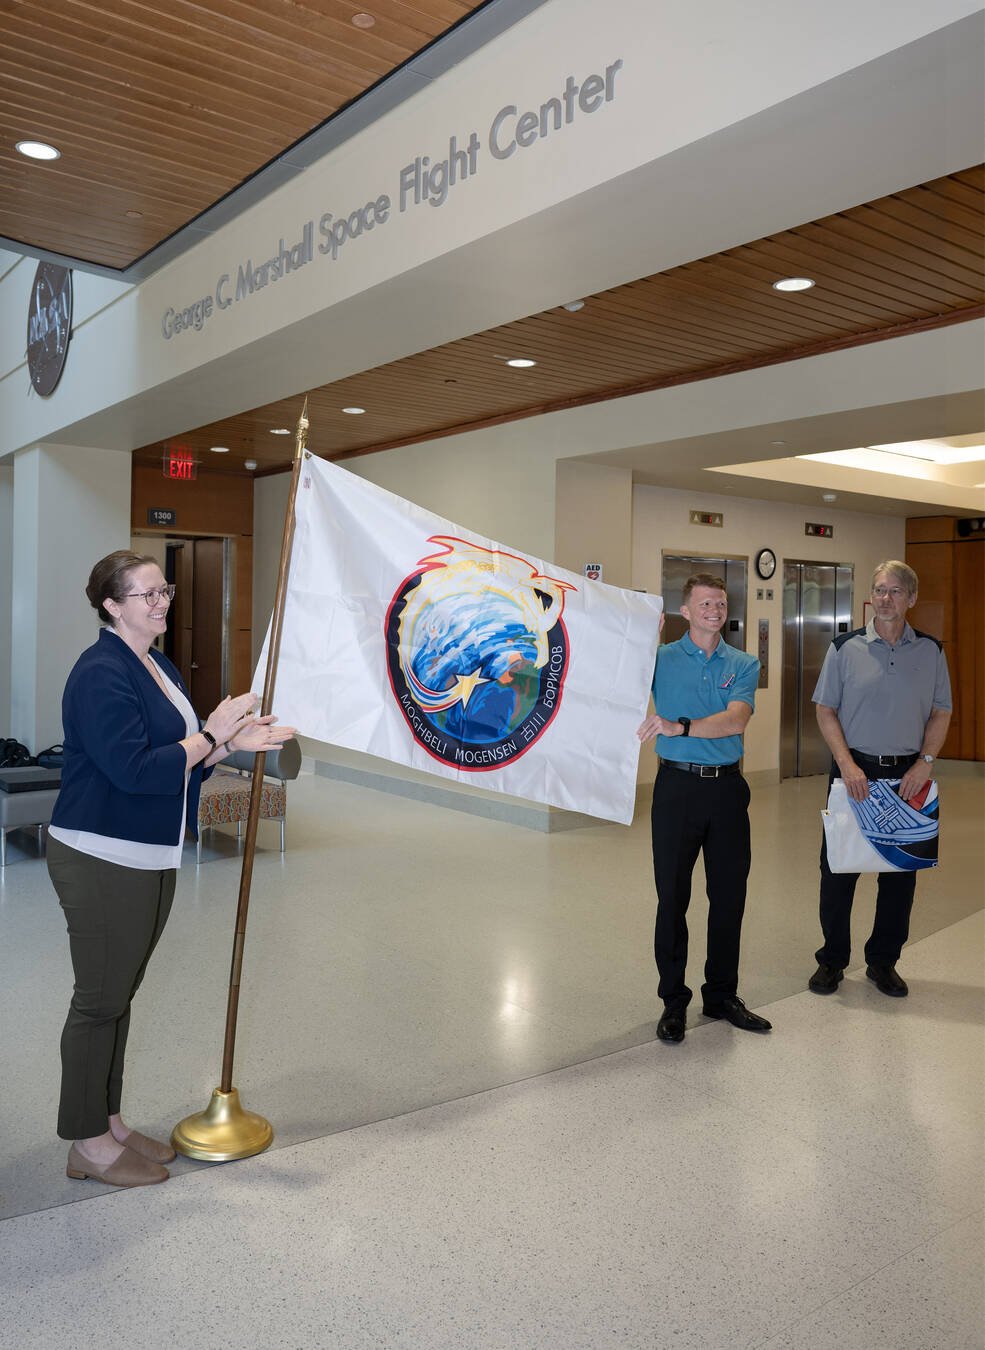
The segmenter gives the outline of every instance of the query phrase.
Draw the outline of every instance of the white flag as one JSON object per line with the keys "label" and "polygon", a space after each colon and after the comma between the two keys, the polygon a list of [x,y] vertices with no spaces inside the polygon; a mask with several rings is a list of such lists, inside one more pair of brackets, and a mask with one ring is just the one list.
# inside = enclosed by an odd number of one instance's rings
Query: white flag
{"label": "white flag", "polygon": [[[462,529],[326,461],[306,455],[297,492],[295,532],[273,703],[280,719],[307,736],[467,783],[628,824],[633,817],[639,745],[634,732],[645,715],[654,667],[662,600],[592,581]],[[269,630],[256,676],[263,680]]]}

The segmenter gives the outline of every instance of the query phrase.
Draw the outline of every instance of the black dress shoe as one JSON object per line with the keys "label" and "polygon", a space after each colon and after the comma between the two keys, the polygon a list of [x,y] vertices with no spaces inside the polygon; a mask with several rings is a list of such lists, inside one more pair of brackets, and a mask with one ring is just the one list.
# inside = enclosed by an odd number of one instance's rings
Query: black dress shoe
{"label": "black dress shoe", "polygon": [[893,966],[875,965],[869,964],[866,970],[866,976],[874,982],[879,990],[890,997],[906,997],[909,991],[906,983],[897,973]]}
{"label": "black dress shoe", "polygon": [[810,978],[808,984],[809,989],[820,994],[829,994],[835,992],[844,975],[844,969],[820,963],[815,972]]}
{"label": "black dress shoe", "polygon": [[685,1038],[686,1012],[680,1009],[666,1009],[658,1022],[656,1035],[659,1040],[666,1042],[681,1042]]}
{"label": "black dress shoe", "polygon": [[736,996],[723,999],[715,1007],[704,1006],[702,1010],[706,1017],[727,1020],[733,1025],[741,1029],[762,1032],[766,1032],[772,1030],[772,1024],[766,1019],[748,1010],[741,998]]}

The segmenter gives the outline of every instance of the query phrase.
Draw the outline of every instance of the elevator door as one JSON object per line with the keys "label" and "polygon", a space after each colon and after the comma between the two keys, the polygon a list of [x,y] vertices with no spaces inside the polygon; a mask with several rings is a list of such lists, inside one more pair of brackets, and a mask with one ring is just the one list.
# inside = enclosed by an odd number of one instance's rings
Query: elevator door
{"label": "elevator door", "polygon": [[851,629],[853,569],[850,565],[825,564],[785,560],[783,578],[783,624],[781,702],[781,778],[827,773],[830,763],[830,753],[818,729],[812,697],[826,653],[834,637]]}
{"label": "elevator door", "polygon": [[662,561],[662,593],[666,618],[661,640],[665,643],[676,641],[687,632],[688,626],[680,611],[684,583],[691,575],[702,572],[721,577],[725,581],[728,604],[728,615],[722,636],[729,645],[745,651],[746,587],[747,560],[714,558],[666,554]]}

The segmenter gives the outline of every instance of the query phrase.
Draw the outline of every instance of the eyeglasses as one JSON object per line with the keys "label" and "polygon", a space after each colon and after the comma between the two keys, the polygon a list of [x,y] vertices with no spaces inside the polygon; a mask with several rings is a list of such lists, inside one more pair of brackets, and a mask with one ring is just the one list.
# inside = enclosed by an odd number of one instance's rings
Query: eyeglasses
{"label": "eyeglasses", "polygon": [[172,583],[158,588],[154,588],[142,593],[128,593],[127,598],[143,598],[148,607],[153,607],[162,599],[172,600],[176,591],[176,585]]}
{"label": "eyeglasses", "polygon": [[897,586],[891,587],[880,586],[873,588],[872,595],[878,599],[884,599],[891,596],[892,598],[897,599],[908,593],[905,588]]}

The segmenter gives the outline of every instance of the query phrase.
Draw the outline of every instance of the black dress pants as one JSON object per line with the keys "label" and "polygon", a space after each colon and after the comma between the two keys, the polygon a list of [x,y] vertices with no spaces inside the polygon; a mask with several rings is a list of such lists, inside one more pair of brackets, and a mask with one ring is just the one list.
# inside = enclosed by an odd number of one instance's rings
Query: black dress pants
{"label": "black dress pants", "polygon": [[[916,871],[878,873],[876,909],[873,929],[864,949],[865,960],[869,965],[895,966],[908,937],[910,916],[915,893]],[[824,942],[815,955],[819,963],[842,969],[849,967],[851,955],[851,914],[855,889],[860,874],[832,873],[828,864],[826,841],[822,833],[820,864],[820,921]],[[901,777],[917,757],[912,757],[895,766],[881,766],[853,751],[853,756],[871,780]],[[840,775],[835,764],[829,776],[829,786]]]}
{"label": "black dress pants", "polygon": [[693,996],[685,981],[688,945],[687,911],[690,899],[692,874],[699,852],[703,853],[709,909],[703,1002],[711,1008],[737,992],[740,937],[751,858],[748,808],[751,793],[743,777],[737,773],[705,778],[661,765],[654,787],[651,821],[654,871],[658,900],[655,928],[654,951],[659,978],[658,994],[668,1009],[684,1009]]}

